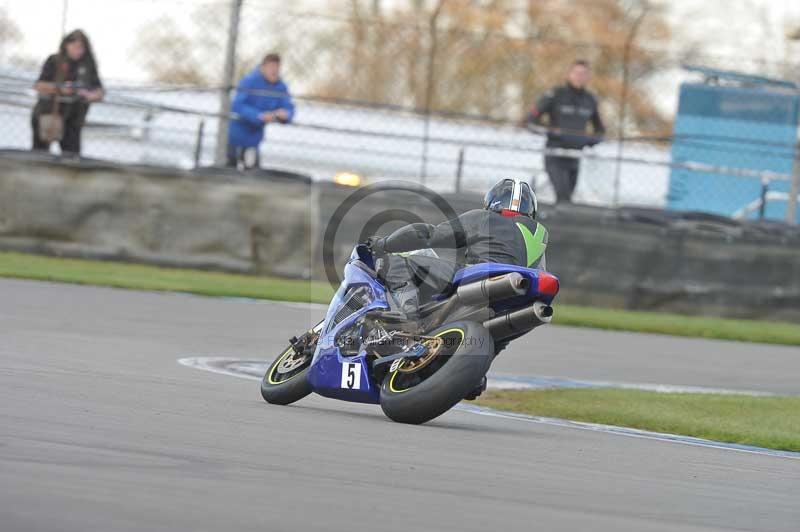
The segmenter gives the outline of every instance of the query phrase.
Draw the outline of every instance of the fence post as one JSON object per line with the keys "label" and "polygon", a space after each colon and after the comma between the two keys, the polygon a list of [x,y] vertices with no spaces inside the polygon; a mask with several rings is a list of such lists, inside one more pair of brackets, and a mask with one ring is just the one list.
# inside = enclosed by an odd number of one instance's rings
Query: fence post
{"label": "fence post", "polygon": [[148,108],[143,118],[142,140],[149,142],[151,139],[152,122],[154,117],[154,108]]}
{"label": "fence post", "polygon": [[216,165],[223,165],[226,159],[228,126],[229,121],[228,117],[230,110],[230,100],[229,89],[233,86],[235,73],[237,40],[240,17],[243,0],[231,0],[231,7],[222,84],[220,91],[219,110],[215,159]]}
{"label": "fence post", "polygon": [[66,35],[66,26],[69,7],[69,0],[63,0],[62,7],[61,29],[61,33],[62,37]]}
{"label": "fence post", "polygon": [[787,205],[786,222],[792,225],[797,225],[798,194],[800,194],[800,144],[799,142],[795,149],[793,169],[793,173]]}
{"label": "fence post", "polygon": [[204,137],[205,119],[201,118],[198,125],[194,157],[194,168],[196,169],[200,167]]}
{"label": "fence post", "polygon": [[455,192],[460,194],[461,190],[462,177],[465,154],[465,149],[462,145],[459,150],[457,165],[457,169],[455,185]]}
{"label": "fence post", "polygon": [[761,193],[759,211],[759,220],[763,220],[765,216],[765,213],[767,205],[767,197],[769,190],[769,179],[765,177],[761,179],[762,181]]}

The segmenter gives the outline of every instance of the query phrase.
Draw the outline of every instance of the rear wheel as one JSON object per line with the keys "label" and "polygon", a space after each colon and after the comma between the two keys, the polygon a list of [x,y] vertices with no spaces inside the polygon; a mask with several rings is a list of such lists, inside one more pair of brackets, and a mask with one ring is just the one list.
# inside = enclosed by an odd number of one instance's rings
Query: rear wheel
{"label": "rear wheel", "polygon": [[317,338],[321,323],[297,341],[302,343],[301,348],[290,346],[279,355],[269,366],[261,382],[261,394],[264,400],[270,404],[287,405],[303,398],[312,392],[312,388],[307,378],[313,357],[314,350],[316,346]]}
{"label": "rear wheel", "polygon": [[382,384],[380,398],[381,406],[385,414],[394,421],[415,424],[424,423],[446,412],[476,388],[488,370],[494,354],[494,345],[491,335],[482,325],[472,322],[454,322],[425,334],[436,339],[423,342],[427,348],[427,353],[418,359],[405,360],[390,369]]}

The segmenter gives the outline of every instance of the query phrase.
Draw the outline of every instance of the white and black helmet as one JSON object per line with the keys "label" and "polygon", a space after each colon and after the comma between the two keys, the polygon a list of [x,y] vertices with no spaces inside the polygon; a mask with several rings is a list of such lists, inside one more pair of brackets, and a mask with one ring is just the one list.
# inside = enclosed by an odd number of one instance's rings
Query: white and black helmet
{"label": "white and black helmet", "polygon": [[508,211],[529,217],[535,220],[538,209],[538,202],[535,194],[527,182],[515,178],[500,179],[487,193],[484,199],[484,209],[501,213],[504,211]]}

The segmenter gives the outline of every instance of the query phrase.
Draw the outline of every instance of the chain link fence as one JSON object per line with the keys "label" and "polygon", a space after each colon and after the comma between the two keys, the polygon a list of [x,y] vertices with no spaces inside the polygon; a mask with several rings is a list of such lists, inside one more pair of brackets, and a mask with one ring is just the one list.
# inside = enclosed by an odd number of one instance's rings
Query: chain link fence
{"label": "chain link fence", "polygon": [[[62,31],[84,26],[92,40],[107,93],[105,101],[92,105],[83,134],[83,156],[129,164],[153,164],[187,169],[219,164],[218,133],[225,120],[235,119],[220,102],[229,102],[237,80],[273,51],[282,54],[282,72],[298,107],[292,125],[269,125],[261,150],[261,164],[329,180],[339,172],[356,172],[371,181],[402,178],[441,190],[482,190],[502,176],[530,179],[543,202],[555,201],[544,167],[545,130],[522,127],[525,117],[536,98],[561,81],[570,62],[579,56],[592,62],[595,90],[608,131],[604,142],[589,150],[547,153],[581,159],[575,202],[607,206],[628,205],[713,212],[727,216],[783,218],[789,210],[791,176],[797,172],[798,91],[789,84],[729,75],[713,69],[735,69],[749,74],[785,78],[797,73],[799,66],[753,58],[708,57],[692,49],[676,51],[662,13],[648,5],[607,0],[577,0],[567,8],[582,16],[564,17],[562,2],[506,2],[500,8],[462,1],[426,2],[343,1],[325,6],[269,0],[170,1],[118,0],[114,2],[29,0],[42,8],[33,19],[11,16],[19,11],[0,3],[0,148],[31,148],[31,110],[36,98],[31,86],[46,55],[55,51]],[[225,80],[226,44],[235,36],[234,78]],[[692,75],[681,68],[686,61],[706,67]]]}

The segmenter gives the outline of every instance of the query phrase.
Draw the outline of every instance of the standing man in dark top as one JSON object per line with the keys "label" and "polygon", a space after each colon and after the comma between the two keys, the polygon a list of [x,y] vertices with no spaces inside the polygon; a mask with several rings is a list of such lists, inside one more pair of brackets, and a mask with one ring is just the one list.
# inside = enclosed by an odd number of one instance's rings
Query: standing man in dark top
{"label": "standing man in dark top", "polygon": [[[586,89],[591,76],[590,64],[583,60],[576,60],[570,67],[565,84],[547,91],[532,108],[528,117],[528,123],[548,126],[546,147],[579,150],[599,143],[605,133],[605,128],[599,113],[598,104],[594,95]],[[545,167],[556,194],[556,202],[570,202],[577,182],[580,160],[575,157],[545,155]],[[590,121],[592,125],[591,135],[586,129]],[[546,115],[547,123],[542,120]]]}
{"label": "standing man in dark top", "polygon": [[105,93],[99,77],[97,66],[89,39],[83,31],[75,30],[64,37],[60,45],[58,53],[48,57],[34,86],[39,95],[32,117],[33,141],[33,150],[48,151],[51,143],[40,131],[40,116],[56,112],[63,120],[63,134],[59,140],[62,154],[78,156],[81,150],[81,131],[91,103],[102,100]]}

